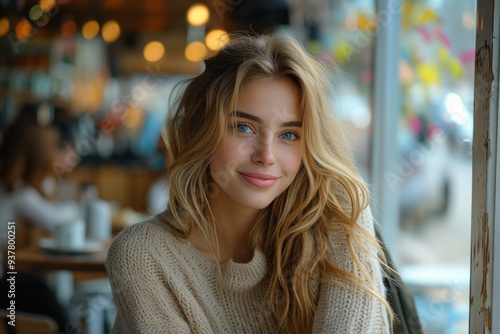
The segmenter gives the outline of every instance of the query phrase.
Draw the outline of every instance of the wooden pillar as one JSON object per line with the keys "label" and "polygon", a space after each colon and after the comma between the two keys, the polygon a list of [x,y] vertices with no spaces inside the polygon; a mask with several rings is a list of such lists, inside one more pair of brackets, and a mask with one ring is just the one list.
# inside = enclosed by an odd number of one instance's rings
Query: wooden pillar
{"label": "wooden pillar", "polygon": [[500,211],[500,179],[500,163],[498,159],[499,135],[498,113],[499,103],[499,65],[500,9],[496,1],[488,0],[477,0],[476,54],[475,67],[473,158],[473,165],[471,253],[470,317],[469,328],[469,333],[473,334],[486,333],[500,333]]}

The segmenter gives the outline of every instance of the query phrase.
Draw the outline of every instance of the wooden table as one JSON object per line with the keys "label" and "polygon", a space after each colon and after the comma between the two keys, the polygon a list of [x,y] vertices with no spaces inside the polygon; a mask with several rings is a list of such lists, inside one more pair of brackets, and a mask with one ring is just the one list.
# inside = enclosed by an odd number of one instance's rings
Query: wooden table
{"label": "wooden table", "polygon": [[[31,245],[25,248],[16,250],[16,261],[15,270],[18,272],[44,272],[51,271],[53,276],[55,293],[62,305],[69,306],[75,291],[75,273],[80,273],[84,272],[89,273],[106,274],[105,263],[108,250],[111,242],[103,243],[102,251],[90,254],[63,254],[47,251],[40,248],[37,244]],[[93,316],[85,320],[84,334],[102,334],[104,317],[102,312],[97,312],[93,311]],[[93,306],[89,303],[88,310],[102,310],[102,305]]]}
{"label": "wooden table", "polygon": [[63,304],[68,304],[73,294],[74,286],[75,273],[91,273],[101,277],[107,274],[105,267],[106,258],[111,242],[104,242],[100,252],[85,254],[66,254],[53,252],[41,249],[37,244],[33,244],[27,247],[16,250],[15,271],[20,272],[31,272],[44,273],[51,272],[54,277],[54,288],[59,300]]}
{"label": "wooden table", "polygon": [[16,251],[16,270],[20,272],[26,271],[35,272],[59,270],[63,270],[83,272],[91,272],[106,273],[105,266],[105,262],[110,243],[104,243],[102,251],[96,253],[88,254],[69,255],[50,252],[43,250],[37,245],[32,245],[26,248],[20,249]]}

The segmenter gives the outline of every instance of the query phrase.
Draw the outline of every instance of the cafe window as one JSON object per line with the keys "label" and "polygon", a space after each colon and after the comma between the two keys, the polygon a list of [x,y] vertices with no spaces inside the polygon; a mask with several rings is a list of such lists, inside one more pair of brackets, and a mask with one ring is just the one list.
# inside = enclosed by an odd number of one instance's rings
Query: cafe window
{"label": "cafe window", "polygon": [[[397,150],[397,168],[383,182],[390,182],[400,194],[396,197],[398,209],[397,233],[387,233],[394,238],[385,241],[392,246],[393,255],[405,281],[415,294],[420,318],[426,333],[467,333],[468,327],[472,177],[472,153],[475,35],[475,2],[446,0],[412,1],[400,1],[399,13],[399,37],[397,41],[397,72],[399,96],[392,96],[398,105],[393,116],[397,121],[397,133],[390,150]],[[302,17],[291,24],[308,42],[309,48],[325,61],[334,60],[336,65],[331,69],[334,77],[336,111],[341,117],[352,135],[353,150],[361,174],[370,182],[370,163],[375,157],[370,156],[373,141],[375,110],[374,101],[377,31],[377,19],[381,20],[376,1],[360,0],[356,1],[326,1],[303,13]]]}

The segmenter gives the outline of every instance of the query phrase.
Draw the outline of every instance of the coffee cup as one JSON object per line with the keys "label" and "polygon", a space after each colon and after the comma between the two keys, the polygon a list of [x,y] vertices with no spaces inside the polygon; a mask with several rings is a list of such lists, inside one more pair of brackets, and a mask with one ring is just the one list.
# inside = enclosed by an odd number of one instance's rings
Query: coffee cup
{"label": "coffee cup", "polygon": [[84,248],[85,244],[85,223],[83,219],[76,219],[76,220],[69,222],[57,225],[55,229],[56,244],[59,249],[67,250],[71,250]]}
{"label": "coffee cup", "polygon": [[95,200],[88,204],[86,218],[87,234],[87,238],[102,241],[106,241],[111,239],[112,231],[111,222],[112,214],[112,210],[111,206],[108,202],[101,200]]}

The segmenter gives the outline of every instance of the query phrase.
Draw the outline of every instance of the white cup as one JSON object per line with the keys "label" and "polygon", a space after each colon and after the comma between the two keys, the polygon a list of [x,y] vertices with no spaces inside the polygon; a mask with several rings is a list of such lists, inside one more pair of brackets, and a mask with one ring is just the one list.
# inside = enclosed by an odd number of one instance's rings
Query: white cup
{"label": "white cup", "polygon": [[56,243],[58,248],[65,250],[82,249],[85,245],[85,223],[82,219],[79,219],[66,223],[61,224],[56,226],[55,231]]}
{"label": "white cup", "polygon": [[87,210],[86,220],[87,228],[87,238],[97,240],[106,241],[111,239],[112,231],[111,222],[112,214],[112,210],[111,206],[108,202],[101,200],[96,200],[89,203]]}

